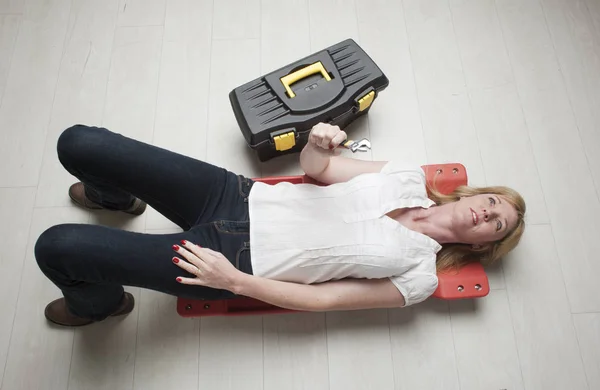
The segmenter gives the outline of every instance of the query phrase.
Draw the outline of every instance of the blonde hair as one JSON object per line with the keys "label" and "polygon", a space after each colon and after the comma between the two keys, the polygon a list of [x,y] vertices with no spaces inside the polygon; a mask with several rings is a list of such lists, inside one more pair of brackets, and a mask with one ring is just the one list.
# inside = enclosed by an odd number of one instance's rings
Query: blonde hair
{"label": "blonde hair", "polygon": [[495,242],[483,244],[476,249],[471,245],[455,243],[451,244],[444,244],[438,253],[436,266],[438,271],[457,270],[468,263],[479,262],[484,266],[488,266],[494,264],[517,246],[523,234],[525,227],[524,217],[526,210],[526,205],[524,200],[520,194],[511,188],[500,186],[481,187],[459,186],[451,194],[444,194],[440,192],[428,185],[429,198],[438,205],[441,205],[457,201],[462,197],[466,197],[483,194],[492,194],[503,196],[509,204],[515,208],[518,216],[516,226],[506,234],[504,238]]}

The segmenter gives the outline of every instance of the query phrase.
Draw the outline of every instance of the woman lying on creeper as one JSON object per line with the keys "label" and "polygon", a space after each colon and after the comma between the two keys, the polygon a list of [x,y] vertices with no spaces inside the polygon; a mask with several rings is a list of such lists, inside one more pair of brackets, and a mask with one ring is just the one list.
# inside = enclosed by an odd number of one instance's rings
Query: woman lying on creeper
{"label": "woman lying on creeper", "polygon": [[58,140],[58,157],[65,169],[80,180],[69,188],[69,195],[76,204],[91,210],[105,209],[140,215],[148,205],[182,228],[183,232],[171,234],[145,234],[86,224],[63,224],[51,227],[37,239],[35,256],[41,270],[62,292],[63,297],[48,304],[44,314],[49,321],[66,326],[79,326],[132,312],[134,298],[122,286],[136,286],[190,299],[224,299],[242,295],[292,310],[323,311],[404,307],[422,302],[437,290],[437,272],[477,261],[487,265],[494,263],[517,245],[524,231],[525,202],[516,191],[502,186],[485,188],[459,187],[451,195],[443,195],[428,187],[422,167],[402,164],[398,161],[366,161],[340,156],[336,148],[347,139],[345,132],[334,126],[320,123],[311,130],[308,143],[300,154],[300,163],[306,174],[325,185],[279,183],[268,185],[204,162],[131,139],[102,128],[78,125],[65,130]]}

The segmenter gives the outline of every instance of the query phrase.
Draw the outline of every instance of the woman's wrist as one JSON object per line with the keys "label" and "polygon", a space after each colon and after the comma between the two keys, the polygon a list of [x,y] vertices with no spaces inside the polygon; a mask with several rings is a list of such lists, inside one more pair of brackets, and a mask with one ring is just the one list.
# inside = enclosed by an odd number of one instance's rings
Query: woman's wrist
{"label": "woman's wrist", "polygon": [[235,274],[233,278],[232,278],[230,291],[237,295],[244,295],[245,287],[247,285],[248,279],[252,277],[252,275],[250,275],[238,270]]}
{"label": "woman's wrist", "polygon": [[326,169],[328,165],[332,155],[327,151],[312,143],[308,143],[303,149],[300,156],[300,160],[301,166],[305,173],[310,176],[314,177],[322,173]]}

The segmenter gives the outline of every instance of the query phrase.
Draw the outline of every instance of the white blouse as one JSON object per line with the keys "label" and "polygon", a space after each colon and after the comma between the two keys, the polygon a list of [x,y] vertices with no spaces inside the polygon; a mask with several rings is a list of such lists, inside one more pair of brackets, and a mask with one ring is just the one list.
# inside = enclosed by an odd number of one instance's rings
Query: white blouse
{"label": "white blouse", "polygon": [[272,185],[259,182],[254,183],[249,196],[251,262],[254,275],[277,280],[309,284],[344,278],[389,278],[403,295],[407,306],[421,302],[434,293],[438,283],[436,272],[436,255],[442,246],[430,237],[407,228],[385,214],[398,208],[429,207],[435,204],[427,196],[425,175],[421,167],[403,166],[395,162],[388,162],[379,173],[362,174],[347,182],[324,186],[283,183]]}

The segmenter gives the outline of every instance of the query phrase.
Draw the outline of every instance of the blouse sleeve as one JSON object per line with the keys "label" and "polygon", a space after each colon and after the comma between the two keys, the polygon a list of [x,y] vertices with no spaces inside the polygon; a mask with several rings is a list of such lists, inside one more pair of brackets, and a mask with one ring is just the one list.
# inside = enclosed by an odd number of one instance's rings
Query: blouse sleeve
{"label": "blouse sleeve", "polygon": [[409,271],[401,275],[390,277],[391,281],[398,289],[403,296],[405,301],[405,307],[423,302],[434,293],[438,285],[438,277],[434,274]]}
{"label": "blouse sleeve", "polygon": [[411,163],[403,162],[396,160],[391,160],[386,163],[382,168],[380,172],[386,174],[404,173],[408,174],[413,173],[411,174],[416,174],[420,176],[424,179],[425,177],[425,173],[420,165]]}

